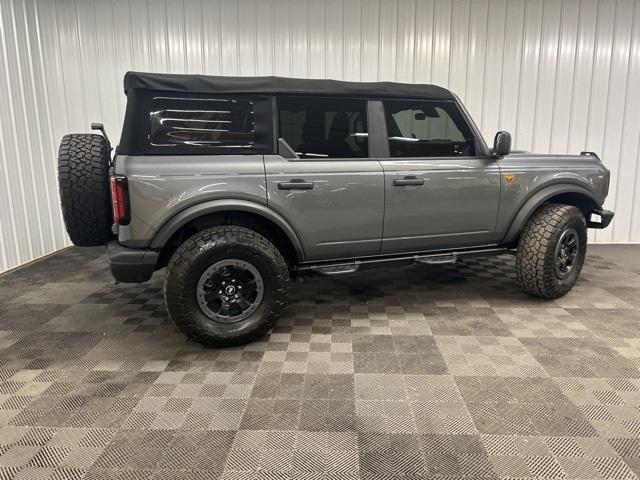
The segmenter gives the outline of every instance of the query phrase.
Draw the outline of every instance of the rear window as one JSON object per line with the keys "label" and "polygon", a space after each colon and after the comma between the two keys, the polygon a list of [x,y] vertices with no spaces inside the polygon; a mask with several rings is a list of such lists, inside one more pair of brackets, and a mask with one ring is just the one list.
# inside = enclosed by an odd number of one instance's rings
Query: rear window
{"label": "rear window", "polygon": [[260,112],[256,113],[256,102],[269,105],[267,99],[255,99],[243,97],[215,96],[209,97],[202,96],[194,97],[162,96],[158,95],[150,98],[148,145],[147,150],[153,153],[248,153],[263,152],[270,139],[265,135],[266,131],[256,134],[256,117],[260,117]]}

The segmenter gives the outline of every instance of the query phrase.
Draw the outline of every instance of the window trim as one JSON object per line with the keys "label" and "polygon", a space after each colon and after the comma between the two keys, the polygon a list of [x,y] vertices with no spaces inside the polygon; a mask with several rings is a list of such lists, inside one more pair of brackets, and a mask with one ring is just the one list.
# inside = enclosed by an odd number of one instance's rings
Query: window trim
{"label": "window trim", "polygon": [[[371,155],[372,145],[372,138],[370,122],[371,118],[369,111],[369,98],[355,96],[333,95],[292,94],[274,95],[274,122],[273,127],[275,147],[275,154],[287,161],[292,162],[334,162],[357,161],[370,161],[375,158]],[[280,137],[279,108],[279,100],[283,98],[318,99],[343,100],[356,100],[364,103],[365,113],[367,120],[368,157],[329,157],[307,158],[286,158],[279,155],[277,147],[277,141]]]}
{"label": "window trim", "polygon": [[[464,120],[474,135],[476,146],[476,156],[471,158],[493,158],[490,150],[486,143],[482,134],[463,102],[461,102],[458,96],[452,93],[455,99],[453,101],[458,108]],[[461,157],[453,157],[456,158],[463,158]]]}

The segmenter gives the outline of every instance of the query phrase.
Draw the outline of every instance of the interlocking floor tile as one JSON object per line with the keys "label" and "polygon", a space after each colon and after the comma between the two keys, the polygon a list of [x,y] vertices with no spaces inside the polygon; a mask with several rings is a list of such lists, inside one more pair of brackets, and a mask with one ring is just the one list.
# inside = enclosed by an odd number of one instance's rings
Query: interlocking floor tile
{"label": "interlocking floor tile", "polygon": [[452,265],[385,268],[339,277],[307,277],[293,284],[289,307],[273,331],[249,345],[225,349],[206,349],[185,339],[169,319],[163,306],[162,271],[142,285],[115,285],[111,279],[102,249],[72,248],[0,277],[0,479],[227,479],[375,480],[476,479],[634,479],[640,474],[640,274],[608,260],[605,254],[589,256],[577,286],[566,296],[550,302],[524,295],[515,283],[513,256],[472,260]]}

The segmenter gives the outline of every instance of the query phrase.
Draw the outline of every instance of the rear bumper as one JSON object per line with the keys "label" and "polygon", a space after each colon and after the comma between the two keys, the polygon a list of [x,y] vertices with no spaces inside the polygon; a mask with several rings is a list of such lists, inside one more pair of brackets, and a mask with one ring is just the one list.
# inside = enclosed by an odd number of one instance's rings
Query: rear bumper
{"label": "rear bumper", "polygon": [[147,249],[134,249],[124,247],[115,241],[107,243],[107,254],[109,262],[111,274],[117,282],[126,283],[140,283],[149,280],[156,268],[159,252]]}
{"label": "rear bumper", "polygon": [[[588,228],[594,228],[603,229],[607,227],[611,222],[614,216],[614,212],[606,210],[596,210],[590,213],[587,223]],[[600,221],[594,220],[594,215],[600,216]]]}

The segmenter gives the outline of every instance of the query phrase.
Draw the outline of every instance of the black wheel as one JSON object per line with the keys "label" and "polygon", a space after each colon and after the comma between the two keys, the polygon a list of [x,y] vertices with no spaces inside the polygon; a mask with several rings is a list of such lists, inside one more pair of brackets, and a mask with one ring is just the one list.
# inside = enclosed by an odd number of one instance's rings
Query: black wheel
{"label": "black wheel", "polygon": [[261,336],[272,327],[285,306],[289,280],[288,266],[280,253],[266,238],[247,228],[236,226],[221,226],[202,231],[191,237],[176,250],[167,267],[165,279],[165,301],[169,314],[180,330],[189,338],[204,345],[220,347],[246,343]]}
{"label": "black wheel", "polygon": [[95,246],[103,244],[113,237],[111,229],[113,219],[111,205],[108,170],[109,171],[110,154],[105,140],[101,135],[91,134],[70,134],[63,137],[58,154],[58,176],[61,204],[64,222],[71,241],[78,246]]}
{"label": "black wheel", "polygon": [[560,297],[568,293],[576,282],[584,262],[587,244],[587,231],[585,218],[582,212],[574,206],[550,204],[542,207],[534,214],[525,227],[520,237],[516,259],[516,271],[517,281],[525,291],[532,295],[551,299]]}

